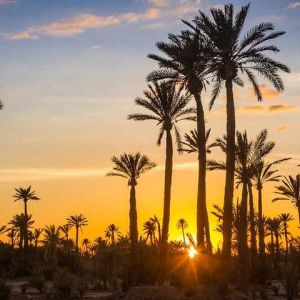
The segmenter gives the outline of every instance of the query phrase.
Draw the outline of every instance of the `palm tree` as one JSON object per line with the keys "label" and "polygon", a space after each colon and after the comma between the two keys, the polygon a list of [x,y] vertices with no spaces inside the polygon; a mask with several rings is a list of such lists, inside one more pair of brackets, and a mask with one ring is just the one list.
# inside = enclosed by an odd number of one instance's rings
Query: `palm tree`
{"label": "palm tree", "polygon": [[76,231],[75,245],[77,255],[79,252],[79,230],[83,231],[82,230],[82,227],[88,225],[88,221],[86,217],[82,214],[78,215],[71,215],[71,216],[67,218],[67,224],[71,227],[75,227]]}
{"label": "palm tree", "polygon": [[115,243],[115,236],[117,235],[119,238],[121,235],[121,233],[118,227],[114,224],[110,224],[105,231],[105,237],[110,239],[112,245],[116,244]]}
{"label": "palm tree", "polygon": [[284,234],[286,247],[285,252],[285,262],[287,265],[287,261],[289,248],[288,233],[289,235],[288,228],[288,222],[289,222],[295,219],[293,217],[291,214],[287,213],[281,213],[279,217],[283,226],[283,232]]}
{"label": "palm tree", "polygon": [[11,225],[11,229],[12,229],[17,232],[18,232],[19,238],[19,247],[21,250],[25,249],[25,236],[28,237],[28,232],[29,228],[31,228],[34,223],[34,222],[31,215],[26,215],[22,213],[23,214],[18,214],[14,216],[13,216],[12,220],[9,221],[9,225]]}
{"label": "palm tree", "polygon": [[270,162],[267,162],[263,160],[259,161],[254,171],[253,178],[253,182],[258,192],[258,222],[259,244],[259,253],[261,258],[263,258],[265,251],[264,232],[263,221],[262,223],[263,215],[263,200],[262,193],[263,187],[266,183],[271,182],[278,182],[281,177],[278,173],[278,170],[274,170],[273,167],[289,159],[290,158],[285,158]]}
{"label": "palm tree", "polygon": [[54,255],[57,248],[60,243],[61,239],[60,238],[60,230],[54,225],[47,225],[44,229],[44,239],[42,240],[43,244],[47,247],[49,254],[53,256]]}
{"label": "palm tree", "polygon": [[186,220],[184,218],[180,218],[177,222],[176,227],[182,231],[183,242],[186,243],[185,234],[185,229],[189,228],[188,227],[188,224]]}
{"label": "palm tree", "polygon": [[39,239],[43,231],[43,229],[41,228],[35,228],[34,232],[33,233],[34,247],[36,250],[39,242]]}
{"label": "palm tree", "polygon": [[281,185],[276,187],[277,191],[278,192],[275,193],[280,195],[281,196],[274,199],[272,200],[274,201],[283,200],[287,200],[292,202],[297,208],[298,209],[299,221],[300,223],[300,174],[299,174],[294,178],[291,176],[286,177],[285,175],[283,179],[282,178],[282,183]]}
{"label": "palm tree", "polygon": [[180,85],[185,88],[195,99],[197,112],[197,133],[198,157],[198,184],[197,207],[197,244],[203,246],[206,238],[207,251],[211,253],[211,246],[209,225],[206,200],[206,157],[205,140],[206,136],[204,111],[201,96],[203,90],[207,81],[207,49],[209,45],[201,40],[198,34],[192,34],[188,31],[182,31],[180,35],[169,34],[169,43],[159,42],[156,44],[158,48],[167,58],[152,54],[148,55],[149,58],[156,60],[159,64],[160,69],[149,74],[148,81],[157,80],[162,80],[167,79]]}
{"label": "palm tree", "polygon": [[164,198],[163,220],[162,233],[162,244],[161,244],[163,252],[166,252],[169,232],[170,212],[171,191],[173,162],[173,151],[172,130],[174,129],[177,144],[180,149],[180,136],[177,125],[179,121],[188,120],[196,120],[195,109],[187,107],[191,98],[186,95],[181,95],[181,89],[177,90],[175,85],[177,84],[163,81],[161,83],[153,82],[153,84],[148,86],[148,90],[144,92],[144,98],[136,98],[135,103],[149,111],[149,113],[138,113],[129,115],[127,119],[132,119],[136,121],[140,121],[151,120],[156,122],[159,127],[159,134],[157,144],[160,145],[165,132],[166,134],[166,150],[165,173]]}
{"label": "palm tree", "polygon": [[150,238],[150,242],[152,246],[153,244],[153,242],[155,238],[156,226],[156,224],[155,223],[151,221],[151,219],[147,221],[146,221],[143,226],[143,231],[145,232],[146,236],[146,243],[148,240],[148,238]]}
{"label": "palm tree", "polygon": [[65,236],[66,241],[70,240],[69,239],[69,234],[71,227],[69,224],[66,224],[59,226],[59,229]]}
{"label": "palm tree", "polygon": [[242,86],[243,82],[239,76],[239,72],[243,74],[248,78],[259,101],[262,101],[262,94],[256,78],[255,73],[267,79],[275,88],[279,92],[284,91],[284,85],[279,75],[279,71],[289,72],[288,67],[274,60],[265,54],[267,52],[279,52],[278,48],[272,45],[265,45],[265,42],[272,40],[284,34],[284,32],[274,32],[274,25],[271,23],[263,23],[254,27],[241,38],[241,34],[249,9],[249,4],[242,7],[240,11],[234,14],[234,8],[232,4],[226,4],[224,10],[217,8],[211,8],[212,19],[200,11],[191,23],[185,22],[196,34],[200,34],[207,42],[211,46],[210,51],[211,59],[209,63],[210,71],[214,73],[214,81],[213,92],[210,107],[212,107],[222,88],[223,82],[225,82],[227,103],[226,105],[227,117],[227,143],[228,150],[226,156],[226,172],[224,202],[224,224],[223,253],[230,256],[231,244],[232,208],[234,184],[235,148],[235,110],[233,90],[233,83]]}
{"label": "palm tree", "polygon": [[[23,201],[24,205],[24,215],[27,216],[28,216],[27,206],[27,202],[31,200],[39,200],[41,199],[37,196],[36,195],[35,191],[31,190],[31,186],[27,187],[29,188],[22,188],[22,187],[15,189],[16,193],[12,197],[16,199],[13,201],[19,201],[19,200]],[[24,242],[24,246],[25,250],[27,249],[28,245],[28,241],[27,230],[25,230]]]}
{"label": "palm tree", "polygon": [[155,214],[154,216],[150,218],[150,221],[157,227],[158,235],[158,241],[160,245],[161,239],[161,225],[159,220],[157,216]]}
{"label": "palm tree", "polygon": [[82,246],[84,247],[84,251],[87,255],[89,251],[89,248],[91,244],[90,240],[88,238],[84,238],[82,241]]}
{"label": "palm tree", "polygon": [[[267,229],[270,233],[271,237],[271,254],[274,258],[275,253],[274,249],[276,249],[276,263],[274,263],[274,267],[276,267],[279,261],[280,257],[280,246],[279,239],[281,235],[282,224],[280,218],[268,218],[266,222],[267,228]],[[275,244],[274,241],[274,236],[275,238]]]}
{"label": "palm tree", "polygon": [[15,243],[15,238],[17,234],[17,232],[15,228],[11,228],[7,230],[9,231],[8,232],[7,236],[10,240],[11,248],[14,249]]}
{"label": "palm tree", "polygon": [[107,176],[115,176],[122,177],[128,180],[128,184],[130,187],[130,195],[129,204],[130,202],[129,219],[130,222],[129,229],[131,245],[131,251],[132,281],[135,282],[136,280],[136,260],[138,241],[137,211],[136,204],[136,189],[137,181],[143,173],[155,167],[155,163],[154,163],[146,156],[139,153],[133,154],[128,154],[124,153],[119,157],[113,156],[112,159],[113,165],[114,163],[113,171],[107,174]]}
{"label": "palm tree", "polygon": [[7,230],[5,225],[1,225],[3,226],[0,226],[0,235],[6,232]]}

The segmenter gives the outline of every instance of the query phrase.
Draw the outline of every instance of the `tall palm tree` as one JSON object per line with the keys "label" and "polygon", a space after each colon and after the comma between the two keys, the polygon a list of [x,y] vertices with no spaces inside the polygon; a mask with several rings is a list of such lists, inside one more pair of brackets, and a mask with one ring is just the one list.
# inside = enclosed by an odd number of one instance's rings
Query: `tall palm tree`
{"label": "tall palm tree", "polygon": [[66,224],[59,226],[59,229],[65,236],[66,241],[70,240],[69,239],[69,234],[71,227],[69,224]]}
{"label": "tall palm tree", "polygon": [[130,187],[130,197],[129,202],[130,206],[129,215],[129,229],[131,245],[131,262],[132,270],[131,279],[134,283],[136,280],[136,260],[138,241],[137,211],[136,204],[136,189],[137,181],[142,174],[156,166],[148,157],[139,153],[133,154],[128,154],[124,153],[119,157],[113,156],[112,161],[114,165],[113,167],[113,171],[107,174],[107,176],[116,176],[124,178],[128,180],[128,184]]}
{"label": "tall palm tree", "polygon": [[294,178],[291,176],[287,176],[289,177],[284,176],[282,180],[281,185],[276,187],[277,191],[275,193],[281,195],[272,200],[275,201],[282,200],[286,200],[290,201],[297,207],[298,211],[299,219],[299,224],[300,222],[300,174],[299,174]]}
{"label": "tall palm tree", "polygon": [[105,237],[109,239],[110,239],[112,245],[116,244],[115,243],[115,236],[117,235],[119,238],[121,235],[121,231],[120,233],[119,227],[114,224],[111,224],[106,228],[105,233]]}
{"label": "tall palm tree", "polygon": [[262,23],[254,27],[242,37],[241,36],[249,9],[249,4],[242,7],[240,11],[235,14],[233,4],[226,4],[223,9],[217,8],[211,8],[212,20],[204,13],[200,11],[198,16],[193,19],[192,23],[185,22],[196,33],[201,35],[211,46],[210,51],[211,59],[209,65],[210,71],[214,73],[214,81],[213,92],[210,107],[212,107],[221,90],[223,84],[225,81],[226,93],[227,128],[228,148],[226,158],[226,172],[224,202],[224,224],[223,253],[230,256],[231,244],[232,208],[234,184],[235,148],[235,129],[236,125],[235,116],[235,110],[233,90],[233,83],[242,86],[243,82],[239,76],[239,72],[243,74],[248,78],[259,101],[262,101],[262,94],[256,78],[255,73],[267,79],[275,88],[279,92],[284,91],[284,85],[279,75],[279,71],[289,72],[288,67],[274,60],[265,54],[267,52],[279,53],[279,49],[273,45],[269,45],[265,43],[285,34],[281,31],[274,31],[274,25],[271,23]]}
{"label": "tall palm tree", "polygon": [[279,217],[283,226],[283,232],[284,234],[286,247],[285,252],[285,262],[287,265],[287,261],[289,248],[288,233],[289,235],[288,228],[288,223],[294,219],[292,215],[288,213],[281,213]]}
{"label": "tall palm tree", "polygon": [[[12,197],[16,199],[13,201],[19,201],[19,200],[23,201],[24,205],[24,214],[27,218],[28,214],[27,207],[27,202],[31,200],[41,200],[31,188],[31,186],[27,187],[29,188],[22,188],[22,187],[15,189],[15,193],[16,192]],[[27,230],[25,230],[24,242],[24,246],[25,250],[27,249],[28,245],[28,241]]]}
{"label": "tall palm tree", "polygon": [[148,55],[148,57],[157,61],[159,65],[160,69],[149,74],[148,80],[162,80],[167,79],[180,85],[186,89],[189,94],[193,95],[196,104],[197,116],[197,133],[198,157],[198,183],[197,206],[197,240],[198,246],[203,246],[206,238],[207,251],[211,253],[211,246],[209,224],[206,200],[206,155],[205,140],[206,136],[204,111],[201,96],[203,90],[207,81],[207,61],[208,63],[207,54],[209,45],[203,41],[197,33],[193,34],[188,31],[182,31],[180,35],[169,34],[169,42],[159,42],[156,44],[158,48],[166,57],[163,57],[153,54]]}
{"label": "tall palm tree", "polygon": [[180,136],[177,123],[184,120],[196,120],[195,109],[187,107],[191,98],[186,95],[181,95],[181,90],[176,89],[176,83],[163,81],[159,83],[155,82],[151,85],[148,85],[148,90],[144,92],[144,98],[136,98],[135,103],[149,111],[149,113],[141,113],[131,114],[127,117],[136,121],[152,120],[156,122],[159,127],[159,134],[157,144],[160,145],[165,132],[166,135],[166,148],[165,173],[164,196],[163,220],[162,233],[162,251],[166,252],[169,232],[170,211],[172,176],[173,164],[173,149],[172,132],[174,129],[177,144],[180,148]]}
{"label": "tall palm tree", "polygon": [[88,225],[88,221],[86,217],[82,214],[78,214],[80,215],[71,215],[71,216],[67,218],[67,224],[72,227],[75,227],[76,231],[75,245],[77,255],[79,252],[79,230],[83,231],[82,230],[82,226],[83,227]]}
{"label": "tall palm tree", "polygon": [[155,223],[150,220],[147,220],[143,225],[143,230],[146,236],[146,241],[147,243],[149,237],[150,239],[150,244],[153,245],[153,242],[155,238],[156,227],[156,223]]}
{"label": "tall palm tree", "polygon": [[278,170],[274,170],[274,166],[275,166],[283,162],[288,160],[290,158],[285,158],[270,162],[267,162],[264,160],[259,161],[254,171],[253,178],[253,182],[257,190],[258,194],[258,222],[259,244],[259,253],[261,258],[263,258],[265,251],[264,232],[264,228],[262,220],[263,218],[263,202],[262,191],[265,184],[269,182],[278,182],[281,177],[278,173]]}
{"label": "tall palm tree", "polygon": [[177,222],[176,227],[182,231],[183,242],[186,243],[185,234],[185,229],[189,228],[188,227],[188,224],[186,220],[184,218],[180,218]]}

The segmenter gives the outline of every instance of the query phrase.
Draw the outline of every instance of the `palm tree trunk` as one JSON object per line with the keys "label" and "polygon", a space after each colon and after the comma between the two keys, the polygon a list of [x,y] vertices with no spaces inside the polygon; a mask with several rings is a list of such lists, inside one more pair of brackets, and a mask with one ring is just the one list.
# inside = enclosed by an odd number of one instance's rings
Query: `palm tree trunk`
{"label": "palm tree trunk", "polygon": [[206,241],[206,249],[208,253],[211,253],[212,249],[210,237],[210,233],[208,215],[207,211],[206,196],[206,139],[205,120],[203,107],[200,95],[200,93],[194,95],[196,103],[197,111],[197,121],[198,143],[198,183],[197,206],[197,242],[198,246],[204,246]]}
{"label": "palm tree trunk", "polygon": [[163,215],[162,238],[162,252],[166,253],[167,249],[167,245],[169,232],[170,212],[171,189],[172,181],[173,156],[173,145],[172,138],[170,130],[166,130],[166,153],[165,170],[165,174],[164,197],[164,206]]}
{"label": "palm tree trunk", "polygon": [[226,165],[225,192],[224,195],[224,210],[223,233],[223,248],[222,250],[225,257],[231,255],[232,233],[232,214],[233,200],[234,182],[235,160],[235,112],[233,91],[232,82],[232,78],[226,78],[226,85],[227,103],[226,107],[227,113],[227,142]]}
{"label": "palm tree trunk", "polygon": [[[24,250],[26,253],[28,246],[28,227],[26,222],[25,228],[26,226],[24,234]],[[28,219],[27,206],[27,201],[24,201],[24,213],[27,220],[28,220],[27,217]]]}
{"label": "palm tree trunk", "polygon": [[288,236],[287,229],[287,225],[285,222],[284,227],[285,243],[286,243],[285,256],[285,265],[287,265],[288,255],[289,248],[288,243]]}
{"label": "palm tree trunk", "polygon": [[184,230],[183,225],[181,229],[182,229],[183,240],[184,244],[186,243]]}
{"label": "palm tree trunk", "polygon": [[297,205],[298,211],[299,223],[300,225],[300,205]]}
{"label": "palm tree trunk", "polygon": [[76,225],[76,252],[78,255],[79,249],[78,245],[79,241],[79,229]]}
{"label": "palm tree trunk", "polygon": [[252,263],[254,262],[257,252],[256,230],[255,221],[254,202],[252,189],[252,185],[249,181],[248,185],[249,199],[249,206],[250,224],[251,243],[251,255]]}
{"label": "palm tree trunk", "polygon": [[138,237],[137,214],[136,201],[135,186],[136,185],[131,185],[130,196],[130,207],[129,216],[130,224],[129,228],[131,245],[131,280],[132,284],[135,284],[137,280],[137,262],[138,256],[137,258]]}
{"label": "palm tree trunk", "polygon": [[258,187],[258,217],[259,221],[258,224],[259,242],[259,252],[261,259],[263,259],[265,254],[265,250],[264,233],[263,218],[262,199],[262,188],[260,187]]}
{"label": "palm tree trunk", "polygon": [[241,270],[241,279],[243,283],[246,283],[247,270],[248,266],[248,255],[247,234],[247,196],[248,198],[247,191],[247,184],[243,182],[242,197],[240,209],[239,228],[239,230],[238,228],[239,234],[238,239],[240,264]]}

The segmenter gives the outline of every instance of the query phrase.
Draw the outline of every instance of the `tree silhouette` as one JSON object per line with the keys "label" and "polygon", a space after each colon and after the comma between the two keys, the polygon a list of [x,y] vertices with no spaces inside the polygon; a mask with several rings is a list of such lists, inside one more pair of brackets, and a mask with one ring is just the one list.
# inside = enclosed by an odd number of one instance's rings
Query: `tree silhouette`
{"label": "tree silhouette", "polygon": [[227,103],[226,105],[227,117],[227,139],[226,172],[224,202],[224,224],[223,251],[224,255],[230,255],[231,245],[232,210],[234,181],[235,153],[235,113],[233,89],[233,83],[243,86],[243,82],[239,76],[240,73],[246,76],[249,80],[257,97],[258,101],[262,101],[262,94],[255,75],[256,74],[265,78],[274,86],[277,92],[281,92],[285,89],[283,83],[279,75],[279,71],[289,72],[288,67],[274,60],[265,54],[267,52],[279,53],[279,49],[273,45],[267,45],[264,43],[284,35],[283,31],[274,31],[274,25],[271,23],[262,23],[255,26],[242,37],[241,35],[249,9],[249,4],[242,7],[240,11],[235,14],[233,4],[226,4],[223,9],[215,8],[210,9],[212,20],[204,13],[200,11],[198,16],[193,19],[192,23],[185,22],[195,33],[201,35],[204,40],[205,38],[210,46],[210,51],[211,59],[209,63],[209,69],[214,75],[213,82],[214,82],[211,102],[209,107],[212,107],[222,88],[223,82],[225,82]]}
{"label": "tree silhouette", "polygon": [[[16,193],[12,197],[16,199],[13,201],[19,201],[19,200],[23,201],[24,205],[24,215],[27,216],[28,216],[27,207],[27,202],[31,200],[41,200],[31,188],[31,186],[27,187],[29,188],[22,188],[22,187],[15,189]],[[24,240],[24,244],[25,252],[28,246],[28,239],[27,230],[25,230]]]}
{"label": "tree silhouette", "polygon": [[113,167],[113,171],[107,174],[107,176],[116,176],[124,178],[128,180],[128,184],[130,187],[130,197],[129,202],[130,206],[129,215],[129,229],[131,245],[131,264],[132,268],[131,281],[134,282],[137,280],[136,260],[138,241],[137,211],[136,204],[136,189],[137,181],[142,174],[156,166],[148,157],[139,153],[133,154],[128,154],[124,153],[119,157],[113,156],[112,161],[114,165]]}
{"label": "tree silhouette", "polygon": [[284,176],[281,182],[282,183],[280,186],[276,186],[276,190],[278,190],[274,193],[281,195],[280,196],[273,199],[273,201],[283,200],[287,201],[291,201],[297,208],[298,209],[299,223],[300,221],[300,174],[299,174],[294,178],[291,176],[287,176],[289,177]]}
{"label": "tree silhouette", "polygon": [[39,241],[39,239],[42,233],[43,233],[43,229],[41,228],[35,228],[33,234],[34,248],[37,249]]}
{"label": "tree silhouette", "polygon": [[167,58],[152,54],[148,55],[148,57],[157,61],[159,65],[160,69],[149,73],[148,80],[160,80],[167,79],[180,85],[186,89],[195,98],[197,113],[197,133],[198,157],[198,184],[197,207],[197,244],[203,246],[206,238],[206,244],[208,252],[211,252],[211,246],[209,224],[206,202],[206,156],[205,139],[206,135],[204,110],[201,98],[201,94],[206,84],[209,71],[207,67],[208,59],[207,55],[209,46],[206,42],[202,40],[198,34],[193,34],[188,31],[182,31],[180,35],[169,34],[169,43],[159,42],[156,44],[158,48]]}
{"label": "tree silhouette", "polygon": [[59,226],[59,229],[65,236],[66,241],[70,240],[69,239],[69,234],[71,227],[69,224],[66,224]]}
{"label": "tree silhouette", "polygon": [[160,245],[161,239],[161,225],[159,220],[157,216],[155,214],[154,216],[150,218],[150,221],[157,227],[158,235],[158,241]]}
{"label": "tree silhouette", "polygon": [[288,254],[289,250],[289,246],[288,235],[289,235],[288,228],[288,223],[294,219],[292,215],[288,213],[283,213],[279,215],[279,217],[281,221],[283,228],[283,232],[284,234],[286,247],[285,248],[285,264],[287,265]]}
{"label": "tree silhouette", "polygon": [[72,227],[75,227],[76,231],[75,245],[77,255],[79,252],[79,230],[83,231],[82,230],[82,226],[83,227],[88,225],[88,222],[86,218],[83,214],[79,214],[81,215],[71,215],[71,216],[67,218],[67,224]]}
{"label": "tree silhouette", "polygon": [[105,237],[110,239],[112,245],[116,244],[115,243],[115,236],[117,235],[119,238],[121,235],[121,233],[118,227],[118,226],[115,225],[115,224],[111,224],[106,228],[105,233]]}
{"label": "tree silhouette", "polygon": [[143,230],[146,235],[146,243],[148,240],[149,237],[150,239],[150,243],[152,246],[155,238],[156,227],[156,223],[152,222],[151,219],[147,221],[143,224]]}
{"label": "tree silhouette", "polygon": [[170,211],[172,177],[173,163],[173,151],[172,130],[174,130],[178,147],[180,149],[181,141],[177,123],[184,120],[196,120],[195,109],[187,107],[191,98],[186,95],[181,95],[181,90],[176,90],[176,85],[177,84],[163,81],[159,83],[155,82],[151,85],[148,85],[148,90],[144,92],[144,98],[136,98],[135,103],[139,106],[141,106],[149,111],[149,114],[138,113],[129,115],[127,119],[132,119],[138,121],[152,120],[156,122],[159,127],[159,134],[157,144],[160,145],[165,132],[166,134],[166,150],[165,173],[164,200],[162,236],[162,250],[164,253],[167,249],[167,244],[169,233]]}
{"label": "tree silhouette", "polygon": [[185,229],[189,228],[188,227],[188,224],[186,220],[184,218],[180,218],[177,222],[176,225],[177,229],[180,229],[182,233],[183,241],[185,243],[186,243],[185,234]]}

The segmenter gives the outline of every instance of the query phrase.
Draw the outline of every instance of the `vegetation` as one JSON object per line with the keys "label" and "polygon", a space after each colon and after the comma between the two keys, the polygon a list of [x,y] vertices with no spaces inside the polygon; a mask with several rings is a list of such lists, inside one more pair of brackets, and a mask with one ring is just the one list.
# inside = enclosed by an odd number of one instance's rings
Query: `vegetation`
{"label": "vegetation", "polygon": [[[212,8],[209,16],[200,11],[191,22],[183,21],[185,28],[178,34],[170,34],[167,42],[158,42],[157,47],[163,55],[149,54],[149,58],[158,62],[158,68],[147,76],[149,84],[142,97],[136,98],[134,103],[145,112],[129,114],[128,119],[136,121],[154,120],[159,129],[157,144],[161,145],[165,135],[165,156],[163,209],[162,222],[156,215],[144,220],[142,230],[138,231],[138,203],[136,193],[137,185],[143,174],[157,166],[148,156],[138,153],[126,153],[112,157],[112,171],[106,175],[125,178],[130,189],[129,202],[129,233],[123,233],[115,223],[110,223],[101,235],[93,241],[84,236],[84,228],[89,225],[87,217],[82,214],[70,215],[62,225],[49,224],[42,228],[35,227],[35,219],[28,211],[28,201],[41,200],[31,187],[15,189],[14,201],[23,201],[25,211],[15,215],[8,223],[0,226],[1,239],[6,233],[6,240],[0,241],[0,299],[10,299],[11,287],[4,279],[26,278],[20,286],[24,295],[28,292],[28,287],[36,289],[39,293],[64,299],[84,296],[90,290],[115,292],[117,297],[134,285],[170,284],[177,289],[162,287],[165,300],[169,291],[172,299],[181,297],[180,291],[188,299],[246,299],[267,299],[270,293],[278,289],[273,283],[280,284],[286,291],[287,299],[293,299],[297,295],[300,272],[300,238],[289,231],[290,225],[294,218],[290,212],[283,212],[275,216],[268,215],[264,206],[263,192],[266,184],[276,183],[274,202],[281,200],[289,201],[296,207],[300,224],[300,174],[285,176],[281,175],[279,166],[291,158],[269,160],[276,143],[268,140],[268,130],[262,130],[252,139],[247,131],[236,130],[234,91],[233,84],[243,87],[243,78],[249,81],[259,101],[263,99],[258,80],[259,76],[269,81],[278,93],[283,92],[284,86],[279,72],[289,72],[289,68],[272,58],[280,50],[269,43],[283,35],[283,31],[274,31],[273,23],[261,23],[243,34],[250,5],[244,6],[236,13],[232,4],[227,4],[224,9]],[[178,153],[197,153],[198,174],[196,223],[197,229],[195,240],[189,229],[188,221],[182,216],[174,226],[180,233],[181,239],[169,241],[174,147],[174,137]],[[221,249],[213,249],[209,215],[207,208],[206,179],[208,170],[225,170],[225,189],[223,204],[215,203],[211,214],[218,219],[215,230],[223,237]],[[224,85],[226,92],[226,108],[227,122],[225,135],[210,143],[211,129],[206,128],[206,118],[202,98],[207,88],[212,88],[210,110],[219,96]],[[183,121],[194,121],[197,127],[182,136],[179,131],[179,125]],[[212,157],[218,149],[226,157],[223,162]],[[146,287],[132,289],[127,295],[148,291]],[[149,287],[149,295],[156,294],[160,286]],[[138,295],[134,299],[141,299],[144,295]],[[194,109],[191,99],[196,103]]]}

